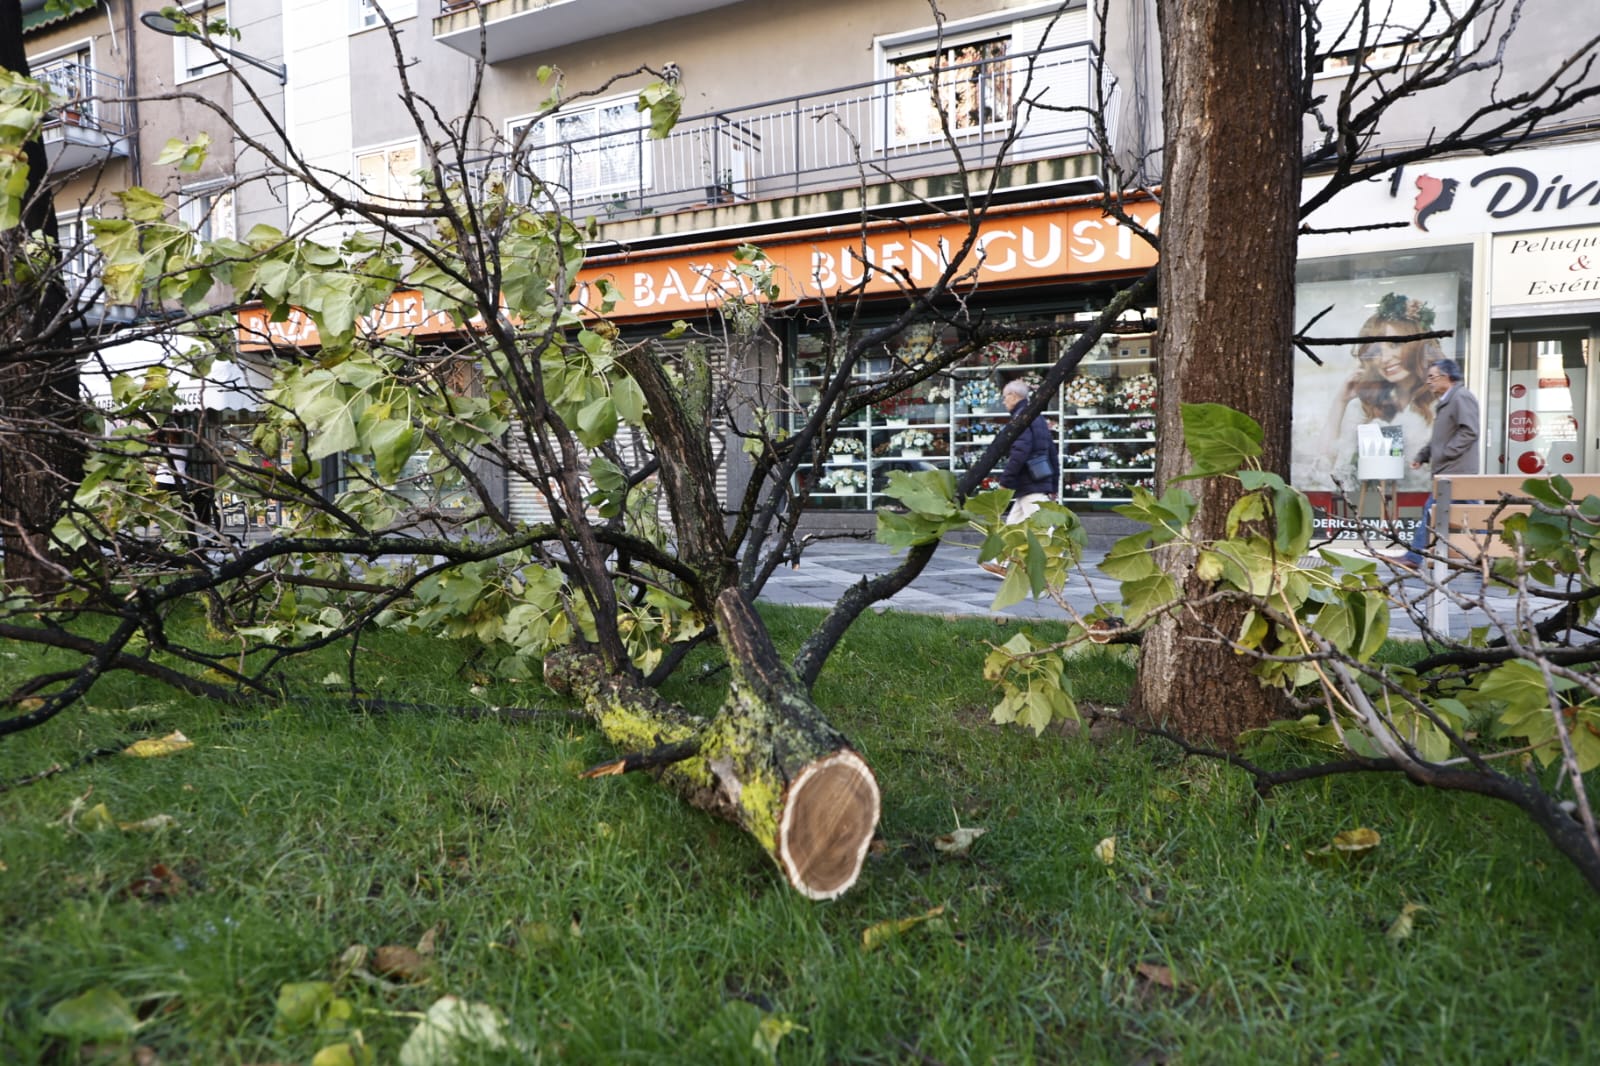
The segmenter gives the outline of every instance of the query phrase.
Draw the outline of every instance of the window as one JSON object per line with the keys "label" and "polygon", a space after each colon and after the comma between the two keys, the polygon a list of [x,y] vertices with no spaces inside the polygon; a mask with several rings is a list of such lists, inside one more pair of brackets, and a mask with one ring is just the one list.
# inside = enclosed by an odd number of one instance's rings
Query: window
{"label": "window", "polygon": [[352,33],[383,26],[383,21],[379,14],[379,7],[395,23],[414,18],[416,14],[416,0],[353,0],[352,21]]}
{"label": "window", "polygon": [[[223,71],[225,67],[224,59],[210,48],[204,38],[179,36],[174,38],[176,77],[179,82],[208,76]],[[226,20],[228,13],[226,4],[186,6],[184,10],[198,25],[204,33],[217,20]],[[233,47],[233,38],[219,35],[217,43],[225,47]]]}
{"label": "window", "polygon": [[62,264],[62,278],[71,298],[81,301],[91,293],[98,299],[104,294],[99,291],[98,277],[99,255],[93,243],[93,233],[89,225],[90,213],[63,215],[57,219],[58,248]]}
{"label": "window", "polygon": [[58,106],[53,110],[50,121],[61,124],[93,128],[96,124],[94,75],[90,50],[85,47],[34,66],[33,76],[50,87],[58,100]]}
{"label": "window", "polygon": [[889,58],[889,75],[895,79],[892,85],[893,144],[915,144],[938,140],[944,136],[939,110],[944,109],[951,132],[960,135],[1009,124],[1012,114],[1010,65],[1007,61],[1010,39],[1007,35],[912,52]]}
{"label": "window", "polygon": [[200,240],[232,239],[235,235],[234,194],[231,186],[212,185],[184,190],[180,193],[179,217],[181,221],[195,232]]}
{"label": "window", "polygon": [[[562,188],[575,200],[646,189],[651,179],[643,123],[632,96],[564,110],[537,121],[525,141],[526,158],[533,173],[545,183]],[[512,124],[508,133],[514,142],[527,125],[526,121]]]}
{"label": "window", "polygon": [[418,172],[421,165],[418,145],[414,140],[390,145],[358,150],[355,156],[355,176],[365,197],[376,201],[396,204],[413,203],[421,199],[421,183]]}
{"label": "window", "polygon": [[1440,0],[1318,0],[1315,13],[1320,26],[1317,35],[1314,71],[1321,74],[1347,74],[1357,69],[1386,69],[1420,58],[1449,43],[1449,30],[1453,19]]}

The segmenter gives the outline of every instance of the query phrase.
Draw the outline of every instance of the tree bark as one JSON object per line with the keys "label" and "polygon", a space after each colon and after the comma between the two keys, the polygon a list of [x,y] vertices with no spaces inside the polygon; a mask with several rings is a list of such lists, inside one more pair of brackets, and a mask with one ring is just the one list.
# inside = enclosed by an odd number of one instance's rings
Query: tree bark
{"label": "tree bark", "polygon": [[717,599],[718,624],[734,676],[723,708],[710,719],[696,719],[629,677],[609,671],[600,657],[572,648],[546,658],[545,677],[552,688],[578,696],[610,740],[628,753],[666,752],[670,763],[648,758],[638,760],[697,807],[732,821],[748,832],[775,861],[791,886],[811,900],[833,899],[849,889],[858,879],[880,815],[880,793],[872,771],[844,736],[824,721],[802,686],[776,655],[754,610],[737,589],[727,589]]}
{"label": "tree bark", "polygon": [[[82,473],[83,449],[75,438],[80,408],[77,362],[73,357],[0,360],[0,543],[6,582],[36,595],[48,595],[60,587],[62,577],[50,561],[49,533]],[[42,142],[35,138],[25,144],[28,172],[21,224],[0,235],[0,280],[10,290],[5,301],[11,312],[0,317],[0,334],[12,352],[23,350],[31,341],[47,346],[54,334],[62,332],[67,298],[58,262],[35,280],[21,281],[18,262],[33,233],[41,233],[53,243],[58,235],[53,200],[47,181],[47,160]],[[19,0],[0,0],[0,67],[26,75],[29,71],[21,28]]]}
{"label": "tree bark", "polygon": [[[1287,476],[1292,388],[1291,344],[1300,171],[1300,49],[1298,0],[1159,0],[1164,76],[1165,166],[1159,275],[1160,337],[1157,482],[1162,490],[1189,466],[1182,435],[1181,403],[1224,403],[1254,417],[1265,429],[1264,467]],[[1231,746],[1240,731],[1266,724],[1278,711],[1275,696],[1262,687],[1224,640],[1238,632],[1243,608],[1223,604],[1185,607],[1144,634],[1134,711],[1144,721],[1169,727],[1185,737]],[[1240,492],[1237,482],[1221,478],[1185,484],[1200,502],[1193,529],[1198,537],[1223,537],[1226,514]],[[1192,553],[1166,551],[1161,563],[1191,601],[1209,590],[1194,574]]]}

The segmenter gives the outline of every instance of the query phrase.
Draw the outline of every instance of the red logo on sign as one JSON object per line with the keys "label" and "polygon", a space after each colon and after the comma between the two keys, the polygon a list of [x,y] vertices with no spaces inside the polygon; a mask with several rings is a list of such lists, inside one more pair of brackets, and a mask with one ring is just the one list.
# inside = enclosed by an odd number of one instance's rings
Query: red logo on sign
{"label": "red logo on sign", "polygon": [[1520,398],[1526,395],[1527,387],[1523,384],[1517,383],[1512,385],[1509,391],[1511,396],[1515,398]]}
{"label": "red logo on sign", "polygon": [[1539,473],[1544,467],[1544,460],[1537,452],[1525,452],[1517,458],[1517,467],[1523,473],[1531,475]]}
{"label": "red logo on sign", "polygon": [[1512,412],[1509,417],[1508,428],[1508,436],[1512,441],[1521,442],[1526,442],[1539,436],[1540,431],[1538,414],[1533,411],[1524,409]]}

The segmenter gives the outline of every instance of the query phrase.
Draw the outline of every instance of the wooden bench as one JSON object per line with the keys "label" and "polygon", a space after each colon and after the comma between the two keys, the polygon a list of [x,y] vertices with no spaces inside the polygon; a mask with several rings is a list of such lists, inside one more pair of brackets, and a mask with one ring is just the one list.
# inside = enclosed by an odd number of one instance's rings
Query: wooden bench
{"label": "wooden bench", "polygon": [[[1482,560],[1511,556],[1516,548],[1502,537],[1502,524],[1506,517],[1531,510],[1529,502],[1508,502],[1504,497],[1527,497],[1523,485],[1531,479],[1525,475],[1442,475],[1434,479],[1434,503],[1431,520],[1430,553],[1435,556],[1432,574],[1435,587],[1429,602],[1430,623],[1440,634],[1449,634],[1448,599],[1438,587],[1454,559],[1475,568]],[[1564,474],[1572,486],[1575,500],[1600,494],[1600,474]]]}

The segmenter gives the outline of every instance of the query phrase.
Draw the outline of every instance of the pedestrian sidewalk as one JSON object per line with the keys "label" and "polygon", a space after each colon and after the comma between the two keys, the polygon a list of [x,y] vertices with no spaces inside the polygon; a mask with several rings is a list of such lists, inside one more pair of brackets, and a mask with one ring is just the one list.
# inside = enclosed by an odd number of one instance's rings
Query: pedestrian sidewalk
{"label": "pedestrian sidewalk", "polygon": [[[1067,619],[1067,612],[1053,601],[1026,599],[997,612],[991,606],[1003,580],[978,568],[976,545],[945,541],[913,584],[879,606],[918,613],[959,616],[1000,616],[1014,618]],[[871,540],[824,540],[805,548],[798,568],[780,568],[770,579],[760,599],[767,602],[825,608],[833,605],[845,589],[867,577],[878,575],[897,565],[904,554]],[[1085,614],[1101,602],[1119,602],[1120,584],[1097,569],[1106,551],[1091,548],[1063,594],[1070,608]],[[1397,598],[1391,610],[1391,633],[1398,638],[1419,638],[1418,621],[1426,611],[1424,584],[1417,578],[1398,574],[1394,586]],[[1455,612],[1451,629],[1458,636],[1488,620],[1479,612]],[[1482,587],[1475,575],[1459,574],[1452,578],[1452,588],[1476,594]],[[1513,604],[1509,590],[1494,589],[1489,596],[1494,605],[1503,601],[1508,614]],[[1380,563],[1380,573],[1388,579],[1391,572]]]}

